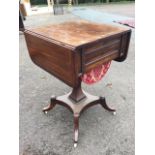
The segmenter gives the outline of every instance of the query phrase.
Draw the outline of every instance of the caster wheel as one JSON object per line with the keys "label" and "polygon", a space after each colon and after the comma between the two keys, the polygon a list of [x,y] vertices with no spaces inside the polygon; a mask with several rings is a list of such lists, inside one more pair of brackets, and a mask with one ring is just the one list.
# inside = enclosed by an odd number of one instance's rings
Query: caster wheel
{"label": "caster wheel", "polygon": [[48,112],[49,111],[44,111],[44,114],[47,114]]}
{"label": "caster wheel", "polygon": [[116,111],[115,111],[111,113],[114,115],[116,115]]}
{"label": "caster wheel", "polygon": [[77,143],[74,143],[74,148],[78,147],[77,146]]}

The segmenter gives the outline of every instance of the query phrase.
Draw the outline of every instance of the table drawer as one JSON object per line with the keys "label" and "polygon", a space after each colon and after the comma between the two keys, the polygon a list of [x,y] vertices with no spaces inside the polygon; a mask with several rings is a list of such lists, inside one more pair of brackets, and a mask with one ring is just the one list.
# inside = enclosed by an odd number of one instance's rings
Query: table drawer
{"label": "table drawer", "polygon": [[109,61],[118,57],[119,56],[121,41],[121,35],[120,35],[112,38],[100,41],[97,43],[91,44],[91,46],[88,46],[83,49],[83,63],[85,72],[89,71],[90,70],[96,66],[104,63],[105,62]]}

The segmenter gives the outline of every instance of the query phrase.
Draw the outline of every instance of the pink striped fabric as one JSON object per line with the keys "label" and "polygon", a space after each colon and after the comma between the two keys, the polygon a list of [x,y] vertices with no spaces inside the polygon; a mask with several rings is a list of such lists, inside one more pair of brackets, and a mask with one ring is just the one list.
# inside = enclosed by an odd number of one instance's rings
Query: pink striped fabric
{"label": "pink striped fabric", "polygon": [[124,20],[122,21],[115,21],[115,22],[125,25],[129,26],[133,28],[135,28],[135,21],[133,20]]}

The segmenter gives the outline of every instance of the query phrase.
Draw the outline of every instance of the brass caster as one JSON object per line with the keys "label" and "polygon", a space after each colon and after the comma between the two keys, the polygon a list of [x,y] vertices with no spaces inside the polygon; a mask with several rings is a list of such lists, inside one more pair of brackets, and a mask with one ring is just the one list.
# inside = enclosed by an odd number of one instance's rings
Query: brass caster
{"label": "brass caster", "polygon": [[74,148],[78,147],[77,146],[77,143],[74,143]]}
{"label": "brass caster", "polygon": [[116,115],[116,111],[115,111],[111,113],[114,115]]}
{"label": "brass caster", "polygon": [[49,111],[44,111],[44,114],[47,114],[48,112]]}

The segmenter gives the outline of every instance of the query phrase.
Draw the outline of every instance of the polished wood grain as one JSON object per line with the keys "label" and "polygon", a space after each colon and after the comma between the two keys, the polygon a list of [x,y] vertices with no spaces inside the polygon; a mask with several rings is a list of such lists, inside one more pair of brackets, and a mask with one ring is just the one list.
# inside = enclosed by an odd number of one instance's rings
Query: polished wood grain
{"label": "polished wood grain", "polygon": [[70,49],[63,47],[57,45],[51,42],[49,42],[41,38],[31,34],[31,33],[28,32],[24,34],[27,41],[27,45],[32,61],[39,66],[55,76],[69,85],[72,86],[76,85],[77,79],[74,79],[78,76],[76,75],[75,74],[75,68],[74,61],[75,53],[73,53]]}
{"label": "polished wood grain", "polygon": [[53,41],[55,41],[60,44],[68,45],[74,48],[90,42],[92,42],[102,38],[105,38],[112,35],[124,32],[124,31],[128,31],[130,29],[114,26],[106,24],[100,24],[84,21],[78,20],[80,21],[72,22],[67,22],[59,24],[54,24],[36,28],[32,29],[29,29],[29,31],[33,31],[32,32],[45,37],[52,40]]}

